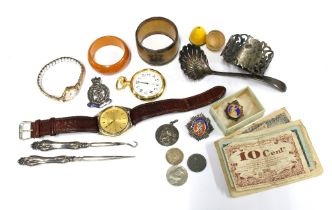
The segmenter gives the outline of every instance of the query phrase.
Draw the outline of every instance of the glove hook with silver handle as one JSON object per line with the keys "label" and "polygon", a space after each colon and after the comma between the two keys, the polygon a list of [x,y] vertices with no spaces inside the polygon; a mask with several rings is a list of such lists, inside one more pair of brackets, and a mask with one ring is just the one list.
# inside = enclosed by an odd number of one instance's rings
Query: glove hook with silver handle
{"label": "glove hook with silver handle", "polygon": [[61,155],[63,156],[46,157],[33,155],[28,157],[23,157],[18,160],[19,165],[35,166],[40,164],[51,163],[65,163],[77,161],[95,161],[110,160],[126,158],[132,158],[136,156],[69,156]]}
{"label": "glove hook with silver handle", "polygon": [[32,143],[31,147],[36,150],[45,151],[47,151],[57,149],[78,149],[92,147],[97,147],[112,146],[127,145],[134,148],[139,144],[135,140],[133,144],[129,143],[121,142],[95,142],[91,143],[75,141],[69,142],[58,142],[47,140],[41,140],[43,141],[39,141]]}

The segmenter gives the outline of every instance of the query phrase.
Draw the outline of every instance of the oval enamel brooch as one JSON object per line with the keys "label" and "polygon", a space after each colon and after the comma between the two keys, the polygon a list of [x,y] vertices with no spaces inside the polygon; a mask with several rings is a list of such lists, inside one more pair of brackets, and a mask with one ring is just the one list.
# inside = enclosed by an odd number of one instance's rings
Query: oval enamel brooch
{"label": "oval enamel brooch", "polygon": [[234,102],[228,103],[228,104],[225,110],[225,112],[228,118],[233,120],[237,120],[241,117],[243,116],[243,106],[239,104],[240,103],[236,100],[232,101]]}

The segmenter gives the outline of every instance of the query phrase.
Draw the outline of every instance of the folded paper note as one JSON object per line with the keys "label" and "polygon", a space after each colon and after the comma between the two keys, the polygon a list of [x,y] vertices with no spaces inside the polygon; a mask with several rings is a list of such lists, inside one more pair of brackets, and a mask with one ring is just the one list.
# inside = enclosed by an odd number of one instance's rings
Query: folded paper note
{"label": "folded paper note", "polygon": [[320,175],[323,171],[321,165],[312,145],[306,130],[301,121],[290,122],[290,117],[288,113],[285,109],[281,109],[262,119],[257,122],[242,129],[233,134],[215,142],[215,145],[231,196],[239,196],[257,192],[291,183],[315,176]]}

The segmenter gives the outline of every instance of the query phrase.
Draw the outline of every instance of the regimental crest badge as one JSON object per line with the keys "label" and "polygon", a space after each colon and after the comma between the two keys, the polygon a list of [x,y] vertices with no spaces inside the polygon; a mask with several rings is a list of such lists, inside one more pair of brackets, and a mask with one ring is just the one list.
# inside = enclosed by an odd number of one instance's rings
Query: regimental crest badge
{"label": "regimental crest badge", "polygon": [[93,84],[90,87],[88,91],[88,96],[89,102],[87,105],[87,106],[92,107],[101,108],[108,104],[112,101],[109,97],[110,91],[109,93],[109,88],[105,85],[101,83],[101,79],[100,77],[96,77],[91,80]]}

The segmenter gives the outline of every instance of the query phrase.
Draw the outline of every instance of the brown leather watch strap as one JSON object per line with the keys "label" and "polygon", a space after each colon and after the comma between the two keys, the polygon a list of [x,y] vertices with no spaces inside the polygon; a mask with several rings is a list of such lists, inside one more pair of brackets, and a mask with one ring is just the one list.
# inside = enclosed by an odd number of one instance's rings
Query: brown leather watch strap
{"label": "brown leather watch strap", "polygon": [[31,123],[31,138],[38,138],[47,135],[55,136],[54,135],[62,133],[83,132],[93,132],[95,133],[99,131],[98,125],[98,121],[97,117],[75,116],[71,117],[59,118],[51,118],[47,120],[35,120],[37,121]]}
{"label": "brown leather watch strap", "polygon": [[169,113],[178,112],[183,112],[192,110],[208,105],[224,96],[225,92],[226,92],[226,88],[222,86],[216,86],[200,94],[186,98],[182,99],[169,99],[148,103],[139,105],[130,110],[130,116],[132,124],[134,125],[143,120],[153,117]]}

